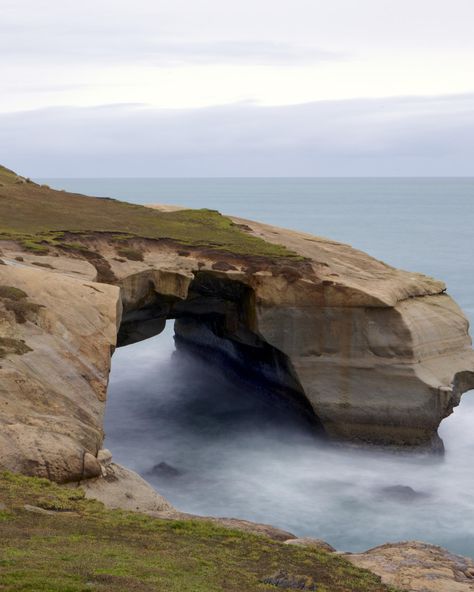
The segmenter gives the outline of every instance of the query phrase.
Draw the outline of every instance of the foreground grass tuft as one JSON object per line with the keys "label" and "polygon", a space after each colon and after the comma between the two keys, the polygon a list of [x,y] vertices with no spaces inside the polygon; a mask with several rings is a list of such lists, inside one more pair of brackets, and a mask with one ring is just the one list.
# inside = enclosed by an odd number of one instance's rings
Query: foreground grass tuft
{"label": "foreground grass tuft", "polygon": [[[85,499],[82,490],[55,485],[44,479],[28,478],[5,472],[0,477],[0,590],[4,592],[22,591],[75,592],[95,591],[230,592],[271,592],[291,590],[271,583],[277,573],[282,582],[305,582],[318,592],[389,592],[394,590],[381,584],[377,576],[353,566],[341,557],[319,550],[299,548],[278,543],[266,538],[226,529],[212,523],[197,521],[164,521],[138,514],[106,510],[97,502]],[[50,511],[43,514],[32,511],[35,507]]]}

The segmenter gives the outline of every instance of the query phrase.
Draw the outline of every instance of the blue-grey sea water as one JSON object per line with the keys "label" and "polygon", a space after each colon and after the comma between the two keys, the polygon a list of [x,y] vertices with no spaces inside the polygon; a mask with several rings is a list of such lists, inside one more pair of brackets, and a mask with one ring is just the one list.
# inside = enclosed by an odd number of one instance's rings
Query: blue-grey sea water
{"label": "blue-grey sea water", "polygon": [[[474,392],[466,394],[452,416],[442,422],[440,430],[447,452],[442,460],[423,456],[404,456],[360,450],[327,448],[316,442],[296,420],[274,409],[248,386],[243,387],[191,355],[174,351],[172,324],[162,334],[153,339],[117,350],[114,355],[106,420],[107,444],[116,460],[140,472],[180,510],[203,514],[233,516],[273,524],[301,535],[323,538],[341,550],[361,550],[389,541],[416,539],[442,545],[458,553],[474,556]],[[212,208],[228,213],[325,236],[351,244],[397,267],[423,272],[445,280],[449,291],[473,322],[474,318],[474,178],[321,179],[301,178],[198,179],[53,179],[41,180],[55,187],[95,195],[110,196],[138,203],[163,203]],[[404,485],[423,495],[410,498],[389,488]],[[164,462],[177,469],[178,475],[152,467]]]}

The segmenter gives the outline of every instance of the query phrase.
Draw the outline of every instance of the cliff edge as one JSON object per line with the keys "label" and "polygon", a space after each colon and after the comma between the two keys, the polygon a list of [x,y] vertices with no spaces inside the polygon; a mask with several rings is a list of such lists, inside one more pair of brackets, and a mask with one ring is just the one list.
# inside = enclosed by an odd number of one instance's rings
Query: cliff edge
{"label": "cliff edge", "polygon": [[4,168],[0,169],[0,413],[0,468],[64,482],[100,477],[105,470],[98,457],[103,441],[103,421],[111,356],[115,347],[157,335],[168,318],[176,319],[175,328],[178,341],[214,353],[246,372],[257,372],[313,420],[315,425],[333,440],[439,450],[438,425],[459,402],[461,394],[474,386],[474,359],[466,317],[446,292],[443,283],[427,276],[396,269],[349,246],[323,238],[222,215],[212,210],[181,210],[163,211],[112,200],[67,193],[40,186]]}

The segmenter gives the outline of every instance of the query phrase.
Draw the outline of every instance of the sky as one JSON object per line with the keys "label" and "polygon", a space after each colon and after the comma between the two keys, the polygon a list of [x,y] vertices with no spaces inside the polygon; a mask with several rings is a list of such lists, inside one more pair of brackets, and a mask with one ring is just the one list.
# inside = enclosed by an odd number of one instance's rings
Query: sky
{"label": "sky", "polygon": [[31,176],[282,176],[473,175],[474,111],[474,2],[470,0],[317,0],[93,0],[0,0],[0,162]]}

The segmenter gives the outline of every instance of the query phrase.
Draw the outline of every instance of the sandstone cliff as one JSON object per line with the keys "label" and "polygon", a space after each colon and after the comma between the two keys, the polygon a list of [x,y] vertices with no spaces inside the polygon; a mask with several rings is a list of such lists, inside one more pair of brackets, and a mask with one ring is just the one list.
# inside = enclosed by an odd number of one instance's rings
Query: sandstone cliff
{"label": "sandstone cliff", "polygon": [[474,386],[474,357],[465,316],[445,291],[444,283],[422,275],[395,269],[347,245],[314,236],[202,211],[166,212],[54,191],[32,184],[8,171],[0,180],[1,248],[0,288],[0,467],[64,482],[99,476],[105,470],[97,458],[103,439],[102,426],[111,356],[115,347],[160,333],[167,318],[176,318],[176,335],[184,343],[210,349],[246,372],[258,372],[313,420],[331,439],[435,449],[441,446],[436,429],[458,403],[462,392]]}

